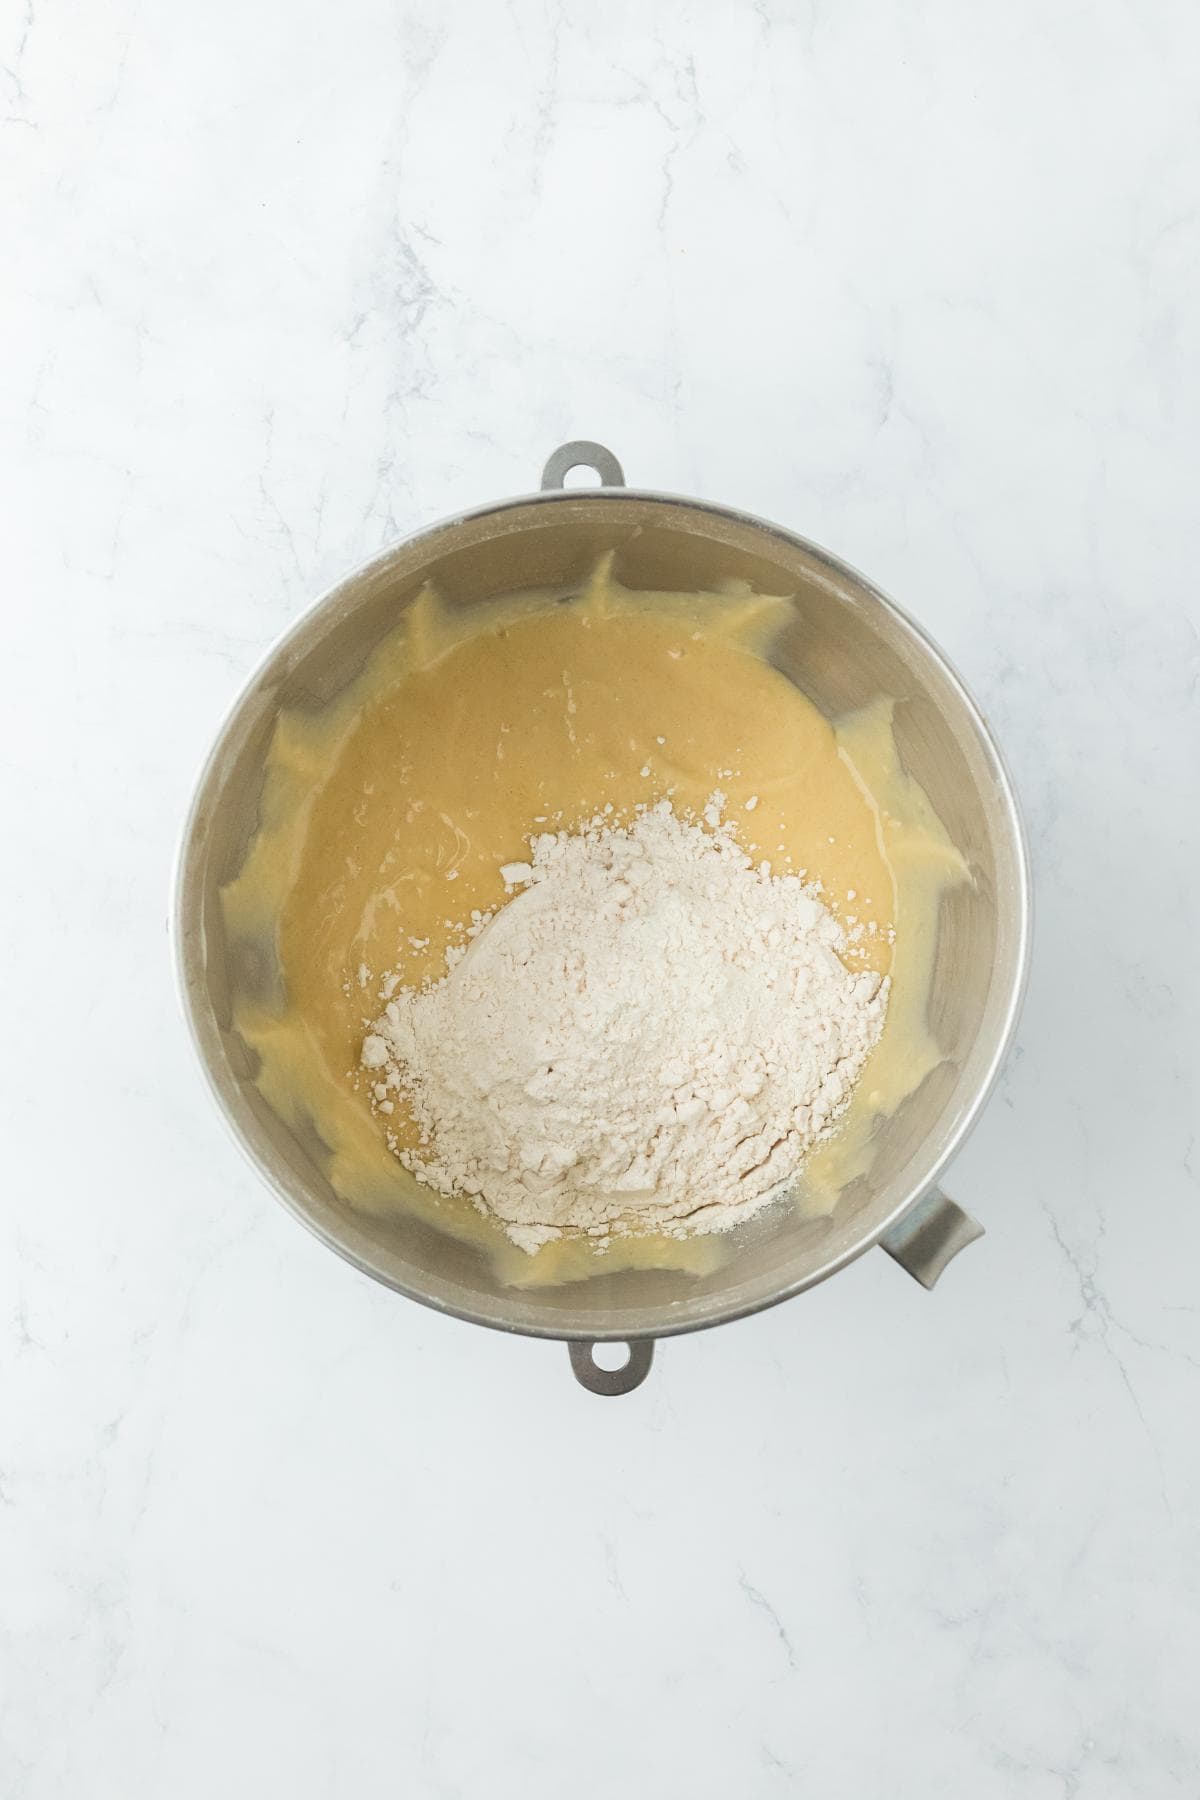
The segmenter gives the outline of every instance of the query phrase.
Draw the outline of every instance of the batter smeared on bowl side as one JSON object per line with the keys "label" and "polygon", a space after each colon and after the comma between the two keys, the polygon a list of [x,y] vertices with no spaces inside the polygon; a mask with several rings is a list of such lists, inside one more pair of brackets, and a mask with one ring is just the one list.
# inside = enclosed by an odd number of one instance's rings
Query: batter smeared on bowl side
{"label": "batter smeared on bowl side", "polygon": [[[481,1231],[513,1280],[560,1280],[587,1272],[598,1236],[617,1230],[608,1260],[709,1267],[723,1238],[698,1230],[784,1189],[827,1212],[870,1159],[872,1132],[941,1059],[925,1019],[941,891],[966,877],[964,864],[923,794],[898,765],[890,700],[833,724],[769,660],[774,635],[793,621],[791,602],[740,590],[714,594],[634,593],[620,588],[603,562],[583,593],[530,593],[470,607],[447,606],[431,588],[411,603],[339,697],[279,716],[268,757],[261,822],[237,879],[222,894],[230,935],[276,976],[233,999],[237,1030],[259,1059],[257,1084],[270,1105],[324,1145],[328,1180],[354,1208],[435,1216],[439,1228],[468,1237]],[[476,1084],[497,1140],[458,1156],[431,1051],[405,1039],[397,1019],[430,1017],[511,935],[530,908],[545,904],[555,860],[579,856],[590,867],[654,829],[680,833],[675,886],[652,873],[650,895],[621,899],[638,991],[600,1018],[598,1045],[641,1040],[657,1124],[596,1105],[588,1121],[555,1054],[548,1058],[538,1128],[518,1131],[502,1091]],[[711,1007],[713,1055],[683,1056],[673,1084],[662,984],[675,976],[693,1046],[706,1031],[694,1008]],[[723,935],[702,897],[712,857],[749,909]],[[525,1005],[509,1008],[518,1063],[533,1046],[545,974],[533,969]],[[607,983],[599,980],[589,941],[596,919],[577,930],[578,976],[598,1004]],[[810,950],[819,943],[826,993],[806,1011],[797,985]],[[789,992],[795,1017],[768,1033],[770,993]],[[776,1083],[755,1054],[808,1072]],[[722,982],[696,981],[719,940]],[[493,1227],[513,1226],[537,1257],[522,1256]],[[755,919],[755,907],[782,907],[776,927]],[[653,886],[677,918],[668,937]],[[707,1122],[698,1134],[688,1125],[702,1099]]]}

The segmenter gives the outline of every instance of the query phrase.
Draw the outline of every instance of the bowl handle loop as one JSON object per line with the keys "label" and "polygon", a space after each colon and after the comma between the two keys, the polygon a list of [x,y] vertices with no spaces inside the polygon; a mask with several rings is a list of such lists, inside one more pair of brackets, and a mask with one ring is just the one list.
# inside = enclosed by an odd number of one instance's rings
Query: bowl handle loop
{"label": "bowl handle loop", "polygon": [[577,467],[588,467],[597,474],[603,488],[625,487],[625,480],[621,465],[615,455],[605,447],[595,442],[584,440],[577,440],[561,446],[552,453],[544,468],[541,484],[543,490],[564,489],[567,474]]}
{"label": "bowl handle loop", "polygon": [[578,1382],[592,1393],[604,1396],[617,1396],[630,1392],[643,1382],[650,1370],[654,1352],[654,1339],[639,1339],[628,1342],[629,1358],[620,1369],[604,1369],[594,1359],[595,1344],[590,1340],[571,1340],[568,1344],[572,1370]]}
{"label": "bowl handle loop", "polygon": [[984,1229],[951,1199],[935,1188],[922,1198],[881,1240],[882,1246],[904,1269],[927,1289],[932,1289],[946,1266],[957,1253],[984,1234]]}

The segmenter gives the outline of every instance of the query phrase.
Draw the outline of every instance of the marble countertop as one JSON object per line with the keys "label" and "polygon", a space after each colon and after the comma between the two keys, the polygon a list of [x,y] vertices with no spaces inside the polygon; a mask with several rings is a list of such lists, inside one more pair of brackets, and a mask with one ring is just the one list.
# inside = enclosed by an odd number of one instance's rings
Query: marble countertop
{"label": "marble countertop", "polygon": [[[1197,1792],[1200,1637],[1200,1216],[1197,1191],[1197,627],[1200,256],[1197,12],[1183,3],[758,5],[351,0],[345,5],[14,0],[0,28],[6,261],[0,475],[6,500],[3,1196],[0,1221],[0,1792],[9,1800],[198,1800],[212,1796],[592,1800],[617,1794],[851,1800],[1161,1800]],[[534,484],[548,449],[577,435],[610,442],[634,482],[723,500],[789,524],[864,569],[919,617],[962,669],[1002,738],[1029,815],[1039,910],[1034,973],[1016,1054],[950,1185],[988,1230],[928,1296],[879,1253],[768,1316],[666,1345],[645,1388],[617,1403],[583,1393],[558,1347],[470,1329],[373,1286],[296,1226],[241,1162],[210,1106],[179,1022],[165,938],[170,857],[192,782],[217,721],[269,640],[338,574],[433,517]]]}

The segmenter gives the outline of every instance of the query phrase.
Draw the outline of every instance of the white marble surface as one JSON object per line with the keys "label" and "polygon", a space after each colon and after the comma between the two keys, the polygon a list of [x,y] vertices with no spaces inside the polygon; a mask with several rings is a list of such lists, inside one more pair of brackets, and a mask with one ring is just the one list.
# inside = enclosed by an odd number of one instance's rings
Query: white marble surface
{"label": "white marble surface", "polygon": [[[5,263],[0,474],[5,503],[3,1208],[0,1262],[0,1792],[9,1800],[380,1797],[822,1796],[822,1800],[1160,1800],[1198,1792],[1200,1265],[1196,1146],[1197,459],[1200,394],[1199,24],[1186,2],[800,4],[209,0],[10,0],[0,41]],[[959,663],[999,729],[1028,808],[1041,910],[1035,970],[1018,1053],[952,1184],[989,1230],[929,1298],[880,1253],[770,1316],[667,1346],[646,1388],[619,1404],[583,1394],[557,1348],[480,1332],[402,1302],[344,1266],[294,1225],[241,1163],[209,1106],[178,1022],[165,941],[169,858],[195,768],[223,710],[268,640],[338,573],[432,516],[532,484],[549,447],[577,434],[610,441],[634,481],[724,499],[788,522],[870,572],[917,613]]]}

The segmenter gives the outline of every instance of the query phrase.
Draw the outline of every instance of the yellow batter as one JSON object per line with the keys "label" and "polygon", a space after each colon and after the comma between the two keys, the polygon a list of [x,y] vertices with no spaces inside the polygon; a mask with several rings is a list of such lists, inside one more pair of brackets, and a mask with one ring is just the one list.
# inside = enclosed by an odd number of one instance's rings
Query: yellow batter
{"label": "yellow batter", "polygon": [[[318,714],[282,714],[271,746],[261,825],[241,874],[222,894],[231,936],[274,943],[281,979],[273,1000],[236,1003],[236,1026],[261,1057],[260,1087],[285,1119],[314,1122],[329,1151],[332,1186],[353,1206],[431,1208],[446,1229],[490,1233],[512,1279],[531,1279],[530,1263],[464,1202],[440,1201],[406,1175],[384,1145],[385,1124],[405,1142],[405,1118],[373,1119],[356,1073],[364,1023],[378,1012],[379,978],[390,970],[407,986],[443,974],[445,952],[477,915],[505,902],[500,866],[526,858],[531,833],[575,825],[611,807],[614,823],[664,796],[682,813],[700,814],[715,789],[725,795],[725,817],[754,859],[821,881],[827,905],[858,933],[847,959],[893,976],[888,1021],[835,1146],[809,1160],[806,1202],[826,1211],[841,1183],[866,1165],[872,1121],[895,1107],[939,1059],[924,1024],[938,891],[967,872],[923,794],[898,769],[887,701],[835,728],[766,659],[773,633],[792,616],[788,601],[749,595],[634,594],[617,587],[603,563],[584,596],[565,602],[534,594],[468,611],[445,609],[432,589],[420,595],[350,689]],[[719,1240],[641,1240],[609,1257],[709,1267],[720,1254]],[[593,1247],[568,1239],[537,1254],[538,1279],[585,1272]]]}

